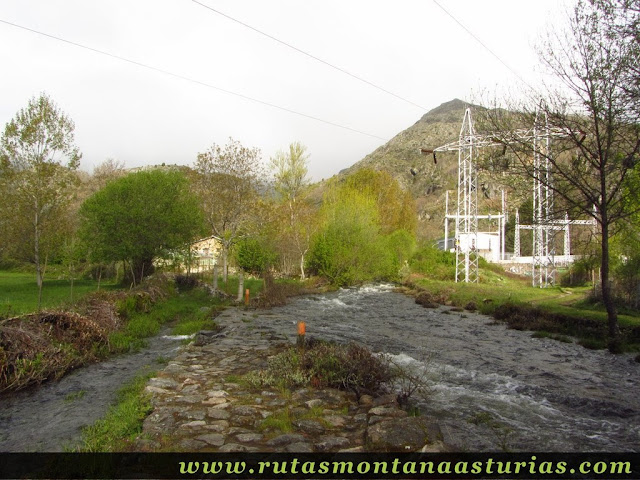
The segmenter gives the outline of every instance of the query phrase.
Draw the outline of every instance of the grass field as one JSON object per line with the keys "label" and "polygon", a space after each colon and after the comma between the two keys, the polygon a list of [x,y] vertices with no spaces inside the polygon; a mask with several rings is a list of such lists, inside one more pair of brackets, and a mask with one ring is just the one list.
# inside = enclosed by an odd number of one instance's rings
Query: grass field
{"label": "grass field", "polygon": [[[33,312],[37,310],[38,292],[35,273],[0,271],[0,318]],[[42,308],[47,309],[60,307],[72,303],[87,293],[97,290],[98,282],[90,280],[75,280],[72,292],[69,280],[49,279],[45,277],[42,293]],[[100,287],[102,289],[112,289],[117,287],[112,283],[102,281]]]}
{"label": "grass field", "polygon": [[[590,348],[607,348],[607,314],[603,305],[589,300],[592,287],[561,287],[535,288],[531,286],[530,279],[522,278],[493,269],[482,271],[481,282],[476,284],[456,283],[431,279],[420,275],[415,275],[409,283],[428,292],[436,302],[443,303],[449,302],[458,307],[476,309],[481,313],[495,316],[504,320],[513,328],[535,331],[534,336],[548,336],[561,338],[570,341],[565,335],[575,336],[581,345]],[[640,312],[618,308],[618,320],[624,336],[624,349],[631,352],[640,351],[637,330],[640,325]]]}

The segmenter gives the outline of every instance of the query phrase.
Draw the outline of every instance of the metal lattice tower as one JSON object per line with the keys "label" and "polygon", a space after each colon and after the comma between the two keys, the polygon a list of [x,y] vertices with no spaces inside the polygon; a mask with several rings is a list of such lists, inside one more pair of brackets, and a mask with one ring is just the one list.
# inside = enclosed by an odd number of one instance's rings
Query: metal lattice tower
{"label": "metal lattice tower", "polygon": [[458,151],[458,176],[457,201],[455,219],[456,282],[462,281],[467,282],[479,282],[478,266],[479,256],[477,251],[478,241],[478,212],[477,189],[477,171],[474,158],[477,154],[477,136],[474,130],[471,114],[471,110],[466,108],[458,141],[437,148],[433,150],[421,149],[422,153],[433,153],[435,157],[436,152]]}
{"label": "metal lattice tower", "polygon": [[[473,156],[477,153],[474,147],[475,133],[473,126],[470,109],[466,108],[465,114],[459,138],[458,161],[458,181],[455,235],[456,241],[456,281],[473,282],[478,282],[479,278],[478,271],[478,212],[477,189],[477,172]],[[463,240],[467,244],[462,248]]]}
{"label": "metal lattice tower", "polygon": [[555,283],[555,258],[553,218],[554,210],[552,183],[550,138],[548,120],[545,112],[543,122],[539,110],[535,120],[533,138],[534,155],[533,216],[533,247],[532,280],[533,286],[545,287]]}
{"label": "metal lattice tower", "polygon": [[[533,143],[534,157],[534,178],[533,193],[534,211],[533,226],[519,226],[519,216],[516,211],[516,244],[514,249],[519,255],[520,247],[520,228],[526,228],[533,230],[533,285],[546,286],[553,281],[555,272],[553,232],[558,230],[558,224],[573,224],[581,221],[553,221],[553,201],[550,142],[552,137],[565,137],[570,133],[566,129],[549,128],[546,113],[542,122],[538,110],[533,129],[521,129],[508,132],[477,135],[474,129],[471,116],[471,110],[466,108],[459,140],[433,149],[420,149],[423,154],[433,153],[435,162],[436,152],[458,151],[458,191],[457,212],[455,216],[456,281],[477,282],[479,278],[478,271],[478,218],[483,217],[478,215],[477,188],[477,171],[474,158],[480,148],[500,146],[510,143]],[[506,218],[503,205],[503,223]]]}

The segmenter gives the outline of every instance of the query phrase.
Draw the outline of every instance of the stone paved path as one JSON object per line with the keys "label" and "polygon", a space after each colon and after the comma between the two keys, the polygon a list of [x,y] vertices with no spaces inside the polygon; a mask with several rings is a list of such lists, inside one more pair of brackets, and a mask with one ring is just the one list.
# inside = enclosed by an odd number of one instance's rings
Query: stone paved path
{"label": "stone paved path", "polygon": [[265,368],[270,357],[290,344],[264,326],[257,325],[255,312],[230,307],[215,320],[223,328],[217,335],[211,335],[205,345],[190,344],[155,378],[151,379],[146,389],[152,396],[153,411],[144,422],[144,429],[136,444],[137,450],[202,451],[235,452],[270,451],[306,452],[391,450],[396,451],[438,451],[443,448],[438,427],[433,420],[425,417],[408,417],[406,412],[398,407],[393,394],[375,399],[365,395],[357,401],[355,395],[332,389],[267,390],[254,392],[238,381],[241,376],[251,371]]}

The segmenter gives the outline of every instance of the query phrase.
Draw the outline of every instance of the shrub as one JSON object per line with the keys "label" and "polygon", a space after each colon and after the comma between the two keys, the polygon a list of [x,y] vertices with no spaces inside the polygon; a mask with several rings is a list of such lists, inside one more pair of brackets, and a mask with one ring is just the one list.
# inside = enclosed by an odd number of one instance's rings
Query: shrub
{"label": "shrub", "polygon": [[450,280],[455,278],[455,254],[450,252],[442,251],[436,247],[431,245],[422,245],[412,256],[409,261],[412,272],[420,273],[430,278],[437,280]]}
{"label": "shrub", "polygon": [[261,275],[269,269],[277,260],[278,255],[266,240],[255,238],[244,238],[236,245],[236,262],[240,268],[249,273],[256,275]]}
{"label": "shrub", "polygon": [[257,388],[268,386],[290,387],[311,386],[318,388],[327,387],[336,388],[355,392],[359,396],[364,393],[377,394],[382,392],[386,383],[392,379],[392,369],[384,357],[377,356],[364,347],[352,343],[347,345],[318,341],[308,343],[306,348],[291,347],[270,359],[266,370],[251,373],[245,376],[245,381]]}
{"label": "shrub", "polygon": [[186,291],[191,290],[196,287],[199,283],[198,279],[192,275],[177,275],[175,279],[175,283],[177,288],[181,291]]}

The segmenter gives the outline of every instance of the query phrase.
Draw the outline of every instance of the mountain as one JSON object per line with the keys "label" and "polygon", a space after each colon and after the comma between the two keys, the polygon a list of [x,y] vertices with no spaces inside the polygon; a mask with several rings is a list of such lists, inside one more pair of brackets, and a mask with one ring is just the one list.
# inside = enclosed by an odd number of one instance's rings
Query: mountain
{"label": "mountain", "polygon": [[443,235],[446,190],[453,190],[450,194],[450,205],[454,205],[457,185],[457,176],[458,158],[456,152],[439,154],[435,165],[432,155],[424,155],[419,152],[421,148],[432,149],[458,139],[466,107],[481,108],[455,98],[424,114],[415,124],[398,134],[385,144],[350,167],[341,171],[339,175],[347,175],[363,168],[386,171],[395,178],[403,189],[410,191],[416,200],[419,218],[419,234],[423,237],[434,239]]}

